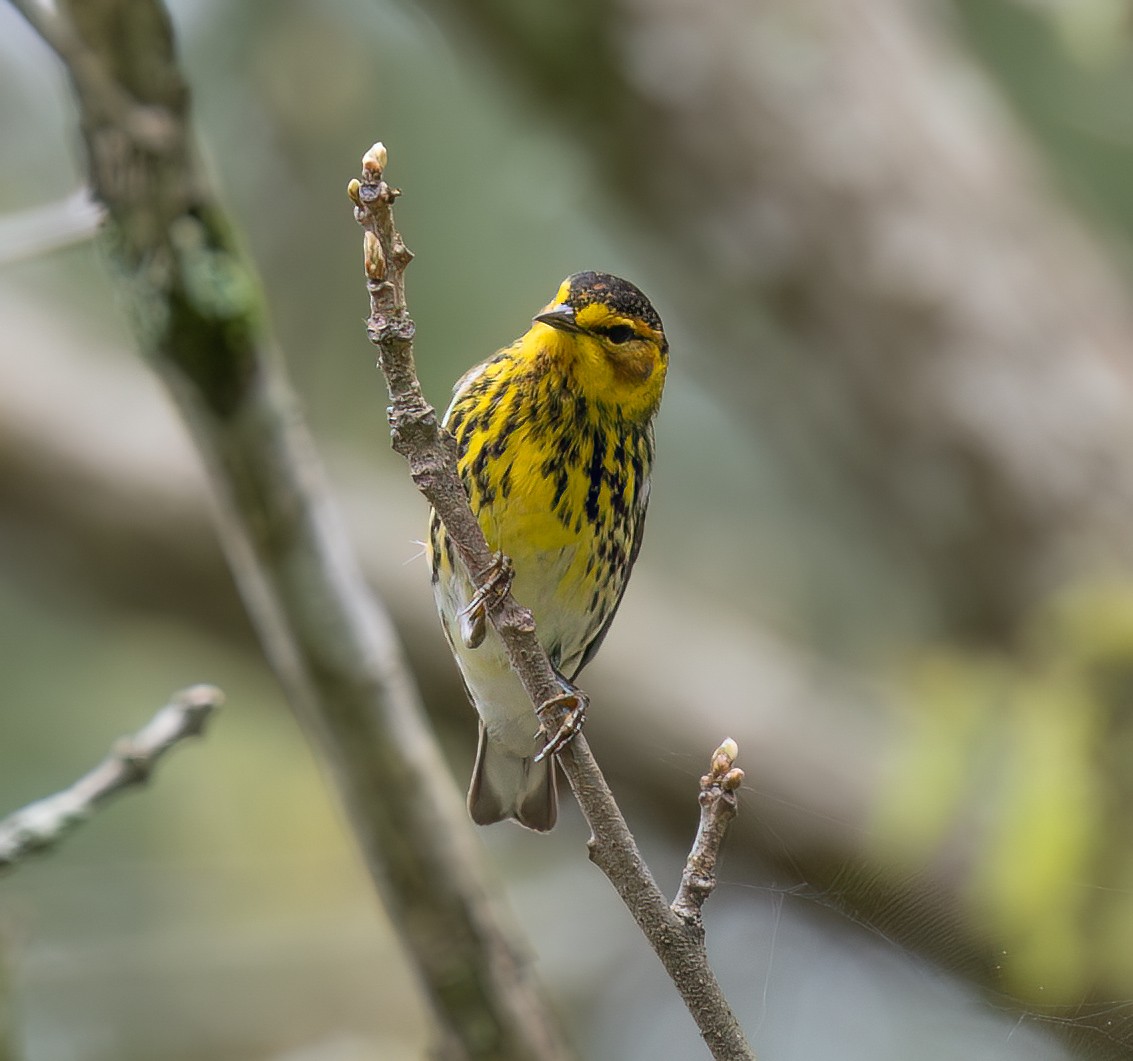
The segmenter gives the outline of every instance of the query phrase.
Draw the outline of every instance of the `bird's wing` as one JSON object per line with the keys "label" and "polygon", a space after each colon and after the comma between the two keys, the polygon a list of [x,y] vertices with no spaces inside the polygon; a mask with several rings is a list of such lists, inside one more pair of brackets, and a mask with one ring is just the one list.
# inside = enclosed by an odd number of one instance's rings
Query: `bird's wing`
{"label": "bird's wing", "polygon": [[594,637],[586,647],[578,666],[570,677],[572,681],[596,655],[608,632],[620,605],[641,547],[650,488],[649,480],[646,479],[639,494],[638,503],[638,514],[634,522],[629,555],[624,578],[616,599],[605,621]]}

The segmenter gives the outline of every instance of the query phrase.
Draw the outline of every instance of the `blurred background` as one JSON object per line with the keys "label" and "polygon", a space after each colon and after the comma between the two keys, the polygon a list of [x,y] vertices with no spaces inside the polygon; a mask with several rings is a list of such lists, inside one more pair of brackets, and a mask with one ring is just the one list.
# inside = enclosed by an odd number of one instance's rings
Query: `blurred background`
{"label": "blurred background", "polygon": [[[1133,288],[1133,5],[1126,0],[892,0],[693,4],[690,0],[591,0],[574,6],[499,0],[173,3],[204,158],[262,276],[265,307],[374,586],[393,613],[461,786],[470,771],[476,730],[436,623],[421,551],[425,508],[388,446],[383,385],[365,336],[359,236],[343,188],[375,138],[388,144],[402,232],[417,257],[408,277],[421,378],[439,407],[463,369],[519,334],[567,273],[590,267],[631,277],[658,305],[673,347],[646,543],[618,621],[584,683],[594,701],[587,732],[663,888],[672,894],[696,822],[695,783],[722,737],[737,739],[748,782],[707,917],[710,954],[753,1044],[767,1061],[1133,1058]],[[189,1059],[312,1061],[423,1057],[431,1037],[419,996],[325,783],[260,656],[213,539],[203,476],[163,394],[138,359],[99,244],[67,237],[67,218],[83,218],[75,115],[58,63],[9,6],[0,6],[0,666],[0,814],[67,785],[185,683],[216,682],[229,699],[204,740],[180,749],[145,792],[122,798],[61,847],[0,881],[0,1052],[31,1061]],[[479,831],[583,1058],[700,1058],[706,1051],[650,951],[584,852],[585,827],[569,800],[560,828],[545,838],[506,825]]]}

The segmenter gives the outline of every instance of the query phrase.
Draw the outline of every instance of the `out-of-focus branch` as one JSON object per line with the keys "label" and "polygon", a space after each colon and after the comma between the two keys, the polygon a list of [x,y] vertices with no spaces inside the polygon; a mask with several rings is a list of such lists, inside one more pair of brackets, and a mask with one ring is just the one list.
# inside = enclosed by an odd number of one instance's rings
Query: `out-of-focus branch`
{"label": "out-of-focus branch", "polygon": [[[562,6],[499,0],[431,0],[492,54],[496,71],[581,143],[627,214],[664,247],[672,297],[694,321],[699,377],[739,407],[737,419],[778,445],[786,479],[835,527],[852,527],[880,570],[918,586],[945,631],[984,638],[1011,635],[1035,598],[1069,575],[1133,564],[1133,323],[1128,286],[1043,179],[1041,166],[989,82],[957,40],[945,6],[924,0],[720,0],[707,16],[700,0],[618,0]],[[695,166],[695,182],[674,178],[673,159]]]}
{"label": "out-of-focus branch", "polygon": [[[404,273],[412,257],[393,223],[392,204],[399,193],[383,181],[387,150],[378,142],[362,157],[362,179],[349,182],[356,218],[364,229],[364,261],[371,307],[367,330],[379,351],[379,363],[391,397],[390,419],[394,448],[407,459],[413,480],[435,509],[466,570],[479,590],[489,590],[496,565],[457,472],[455,443],[424,398],[417,376],[412,351],[414,328],[405,300]],[[666,904],[583,736],[577,733],[557,757],[591,828],[590,856],[611,881],[672,978],[715,1058],[754,1061],[754,1056],[708,962],[702,923],[682,918]],[[545,716],[546,705],[558,699],[561,689],[545,651],[537,639],[533,617],[507,590],[490,592],[486,598],[488,616],[503,641],[510,662],[531,700],[533,725],[537,714],[550,741],[563,719]]]}
{"label": "out-of-focus branch", "polygon": [[6,266],[18,261],[33,258],[93,238],[102,222],[102,210],[90,197],[86,189],[81,189],[63,200],[17,212],[0,215],[0,266]]}
{"label": "out-of-focus branch", "polygon": [[169,388],[207,467],[215,497],[222,544],[261,641],[296,713],[324,754],[371,872],[432,1005],[444,1058],[557,1059],[569,1056],[552,1012],[530,971],[464,817],[462,802],[428,729],[391,624],[364,588],[281,367],[263,343],[255,278],[234,248],[228,225],[193,157],[188,130],[187,88],[177,65],[168,13],[154,0],[62,0],[51,9],[20,0],[30,23],[44,31],[67,67],[78,100],[92,190],[107,207],[115,257],[133,298],[134,322],[143,350]]}
{"label": "out-of-focus branch", "polygon": [[49,849],[90,816],[106,801],[126,789],[146,783],[158,761],[177,744],[186,738],[201,734],[213,712],[224,703],[224,695],[218,688],[208,685],[195,685],[179,692],[141,729],[132,736],[118,741],[101,763],[66,789],[21,808],[0,821],[0,872],[10,870],[27,855]]}

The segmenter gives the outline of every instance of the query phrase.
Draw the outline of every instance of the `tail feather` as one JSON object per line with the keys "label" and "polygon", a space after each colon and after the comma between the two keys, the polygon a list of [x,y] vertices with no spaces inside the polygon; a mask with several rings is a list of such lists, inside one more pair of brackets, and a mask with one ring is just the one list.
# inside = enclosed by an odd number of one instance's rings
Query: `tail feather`
{"label": "tail feather", "polygon": [[477,756],[468,796],[468,810],[474,822],[484,825],[512,818],[531,830],[547,831],[554,827],[557,817],[557,796],[554,764],[552,758],[536,763],[533,758],[512,755],[499,745],[489,740],[485,727],[481,723]]}

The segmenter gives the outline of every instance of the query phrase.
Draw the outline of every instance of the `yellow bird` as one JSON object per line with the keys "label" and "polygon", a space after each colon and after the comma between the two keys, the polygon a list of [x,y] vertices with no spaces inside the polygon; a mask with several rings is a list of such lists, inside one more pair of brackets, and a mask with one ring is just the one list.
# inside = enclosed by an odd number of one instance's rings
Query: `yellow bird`
{"label": "yellow bird", "polygon": [[[521,338],[466,373],[457,383],[444,422],[459,444],[459,471],[489,546],[512,560],[514,597],[533,612],[537,634],[568,696],[574,696],[573,679],[598,650],[621,600],[641,544],[654,451],[654,423],[666,377],[668,345],[658,313],[637,286],[607,273],[583,272],[568,277]],[[545,743],[531,703],[509,663],[501,641],[476,613],[483,606],[434,512],[430,519],[429,551],[435,597],[444,630],[480,719],[478,754],[468,796],[469,813],[479,825],[511,818],[534,830],[547,831],[556,823],[557,801],[553,756],[541,756]]]}

